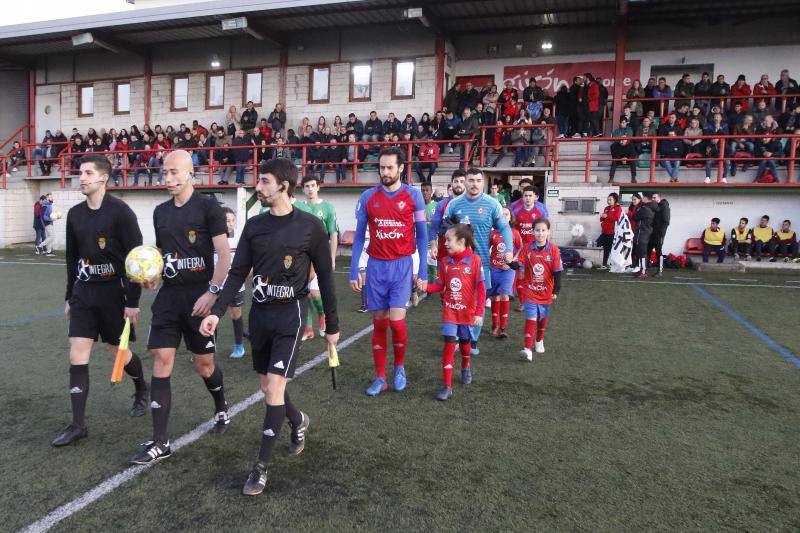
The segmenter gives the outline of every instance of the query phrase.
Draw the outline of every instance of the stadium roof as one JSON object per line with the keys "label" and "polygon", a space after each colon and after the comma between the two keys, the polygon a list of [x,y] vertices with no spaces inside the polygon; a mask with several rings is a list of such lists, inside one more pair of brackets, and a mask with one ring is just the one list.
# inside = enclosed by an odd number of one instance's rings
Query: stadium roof
{"label": "stadium roof", "polygon": [[[73,52],[71,36],[88,31],[116,48],[142,51],[145,47],[167,42],[225,37],[231,35],[221,29],[221,20],[237,16],[246,16],[251,27],[279,46],[286,45],[290,34],[304,30],[392,24],[424,24],[440,35],[449,37],[479,33],[533,30],[552,27],[607,26],[617,21],[621,11],[626,11],[629,25],[660,22],[686,22],[690,19],[743,22],[758,16],[783,16],[800,15],[800,0],[774,0],[767,5],[749,0],[569,0],[284,0],[227,0],[223,2],[203,2],[0,27],[0,66],[29,65],[40,55]],[[424,19],[407,19],[403,13],[407,8],[423,8]]]}

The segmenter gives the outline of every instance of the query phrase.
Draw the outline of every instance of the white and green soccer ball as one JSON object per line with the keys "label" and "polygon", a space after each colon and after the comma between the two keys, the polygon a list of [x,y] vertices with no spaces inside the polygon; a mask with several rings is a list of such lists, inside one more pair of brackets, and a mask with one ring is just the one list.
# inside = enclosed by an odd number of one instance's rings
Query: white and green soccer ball
{"label": "white and green soccer ball", "polygon": [[153,283],[161,276],[163,267],[163,259],[159,250],[153,246],[145,245],[135,247],[130,251],[125,260],[125,268],[128,278],[132,281],[138,283]]}

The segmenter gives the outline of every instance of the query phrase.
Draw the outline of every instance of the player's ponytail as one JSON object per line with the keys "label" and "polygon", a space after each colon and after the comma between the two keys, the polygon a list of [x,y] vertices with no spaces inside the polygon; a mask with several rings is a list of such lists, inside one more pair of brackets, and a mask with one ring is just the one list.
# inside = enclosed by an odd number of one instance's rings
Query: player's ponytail
{"label": "player's ponytail", "polygon": [[458,223],[451,226],[448,231],[452,231],[456,239],[459,240],[463,239],[466,246],[476,250],[477,246],[471,226],[463,223]]}

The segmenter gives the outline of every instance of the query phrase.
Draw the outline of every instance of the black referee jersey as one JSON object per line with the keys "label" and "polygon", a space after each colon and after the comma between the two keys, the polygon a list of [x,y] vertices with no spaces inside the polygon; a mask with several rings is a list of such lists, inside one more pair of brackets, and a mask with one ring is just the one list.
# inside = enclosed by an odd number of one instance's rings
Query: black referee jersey
{"label": "black referee jersey", "polygon": [[268,212],[249,219],[245,225],[237,246],[236,254],[220,295],[212,309],[212,314],[222,316],[249,273],[253,268],[252,299],[254,309],[305,299],[308,293],[309,270],[312,264],[318,277],[326,319],[326,333],[331,334],[339,332],[330,248],[328,235],[321,221],[313,215],[294,208],[288,215],[276,216]]}
{"label": "black referee jersey", "polygon": [[173,198],[155,207],[153,216],[156,238],[156,245],[162,252],[164,261],[163,276],[164,286],[189,286],[206,285],[213,278],[214,268],[214,250],[213,237],[227,234],[227,229],[225,213],[217,201],[209,196],[195,191],[187,203],[176,207]]}
{"label": "black referee jersey", "polygon": [[70,300],[76,282],[87,283],[94,283],[119,280],[124,287],[127,307],[134,308],[138,307],[142,286],[128,281],[124,268],[124,260],[131,249],[142,244],[142,235],[134,212],[125,202],[106,193],[98,210],[91,209],[85,201],[74,206],[68,211],[66,229],[66,263],[67,269],[66,300]]}

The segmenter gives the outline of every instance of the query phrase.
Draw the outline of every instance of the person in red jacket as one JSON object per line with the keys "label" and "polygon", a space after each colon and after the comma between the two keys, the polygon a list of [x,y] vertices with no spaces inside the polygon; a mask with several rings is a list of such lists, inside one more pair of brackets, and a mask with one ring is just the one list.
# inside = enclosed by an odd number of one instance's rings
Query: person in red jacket
{"label": "person in red jacket", "polygon": [[480,256],[472,251],[476,248],[471,226],[459,223],[450,227],[445,234],[448,256],[439,263],[438,276],[435,282],[424,287],[418,280],[420,290],[425,290],[429,293],[442,292],[442,335],[444,342],[442,361],[443,385],[435,399],[445,401],[452,397],[452,378],[456,345],[458,343],[462,357],[461,366],[461,380],[463,385],[469,385],[472,381],[472,369],[470,364],[471,344],[471,326],[482,326],[486,290],[482,265]]}
{"label": "person in red jacket", "polygon": [[[731,96],[737,96],[748,97],[752,95],[751,87],[746,83],[746,79],[744,75],[740,74],[737,79],[737,82],[731,87]],[[732,105],[738,102],[742,102],[742,111],[747,112],[749,108],[749,98],[745,98],[741,99],[732,99]]]}
{"label": "person in red jacket", "polygon": [[607,198],[607,206],[600,216],[601,226],[601,235],[597,240],[597,244],[603,247],[603,258],[601,270],[608,270],[608,261],[613,243],[616,222],[622,218],[622,209],[619,203],[619,195],[616,193],[611,193]]}
{"label": "person in red jacket", "polygon": [[[769,80],[768,75],[762,73],[759,83],[753,87],[753,96],[772,96],[777,95],[777,91],[774,86]],[[757,105],[761,101],[766,101],[768,107],[772,107],[772,99],[759,98],[754,100],[754,105]]]}
{"label": "person in red jacket", "polygon": [[584,75],[587,82],[585,89],[590,130],[589,134],[594,137],[602,137],[600,100],[601,93],[599,85],[590,72]]}
{"label": "person in red jacket", "polygon": [[[420,161],[414,164],[416,172],[422,183],[430,183],[431,179],[437,168],[440,152],[440,148],[438,144],[429,139],[426,136],[423,138],[424,142],[419,146],[418,159]],[[426,179],[422,170],[428,170],[428,175]]]}

